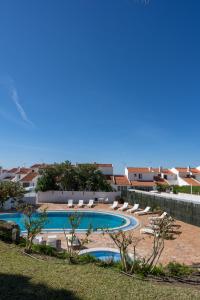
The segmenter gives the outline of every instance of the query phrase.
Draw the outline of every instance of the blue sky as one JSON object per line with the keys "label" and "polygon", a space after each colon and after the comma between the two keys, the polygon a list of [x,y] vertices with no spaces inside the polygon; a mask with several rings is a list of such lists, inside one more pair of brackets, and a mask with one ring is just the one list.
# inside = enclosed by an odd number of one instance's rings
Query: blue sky
{"label": "blue sky", "polygon": [[199,16],[200,2],[196,0],[151,0],[147,6],[140,0],[47,0],[19,0],[0,0],[0,164],[7,167],[38,162],[50,162],[68,160],[75,162],[95,162],[113,163],[119,173],[125,165],[134,166],[145,165],[149,166],[200,165],[199,147],[200,117],[200,20]]}

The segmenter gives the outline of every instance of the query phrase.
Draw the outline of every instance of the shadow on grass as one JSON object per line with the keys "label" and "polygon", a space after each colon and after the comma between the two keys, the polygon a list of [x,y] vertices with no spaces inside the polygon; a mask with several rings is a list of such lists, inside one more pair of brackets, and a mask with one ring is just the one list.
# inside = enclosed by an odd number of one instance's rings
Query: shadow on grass
{"label": "shadow on grass", "polygon": [[0,273],[0,300],[27,300],[46,300],[44,299],[53,300],[82,300],[73,294],[73,292],[63,289],[54,289],[50,287],[43,284],[35,284],[30,282],[31,278],[26,276],[20,275],[12,275],[4,274]]}

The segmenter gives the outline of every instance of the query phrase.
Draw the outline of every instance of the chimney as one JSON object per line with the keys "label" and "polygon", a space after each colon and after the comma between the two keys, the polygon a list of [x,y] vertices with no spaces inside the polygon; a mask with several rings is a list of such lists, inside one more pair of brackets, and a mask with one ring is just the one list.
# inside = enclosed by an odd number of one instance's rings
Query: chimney
{"label": "chimney", "polygon": [[152,171],[152,167],[149,167],[149,171],[151,172]]}
{"label": "chimney", "polygon": [[187,172],[190,172],[190,166],[187,167]]}
{"label": "chimney", "polygon": [[159,173],[163,172],[162,171],[162,167],[160,165],[159,167]]}

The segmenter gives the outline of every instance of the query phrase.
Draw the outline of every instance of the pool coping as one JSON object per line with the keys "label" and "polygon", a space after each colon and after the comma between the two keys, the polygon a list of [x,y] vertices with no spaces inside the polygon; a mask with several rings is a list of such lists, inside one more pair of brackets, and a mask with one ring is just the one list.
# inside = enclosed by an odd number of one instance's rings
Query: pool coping
{"label": "pool coping", "polygon": [[[109,232],[127,231],[135,229],[140,225],[138,219],[132,216],[127,216],[123,214],[111,212],[103,210],[90,210],[72,209],[68,209],[66,210],[48,210],[47,213],[60,212],[58,213],[74,212],[93,213],[110,215],[115,216],[122,218],[126,220],[126,224],[123,225],[119,227],[110,228],[104,229]],[[68,228],[65,229],[64,227],[63,229],[59,228],[52,228],[50,229],[44,229],[40,232],[43,233],[50,233],[48,232],[54,233],[65,232],[69,232],[72,230]],[[86,233],[87,231],[87,229],[77,229],[76,232],[79,233]],[[92,231],[92,233],[98,234],[103,232],[103,230],[101,229],[97,229],[96,231]],[[17,213],[20,213],[18,212],[7,212],[5,213],[1,213],[6,215]],[[20,232],[24,234],[27,232],[24,230],[23,230]],[[131,220],[134,221],[135,225],[131,224]]]}
{"label": "pool coping", "polygon": [[79,252],[79,255],[81,255],[97,251],[110,251],[114,252],[118,254],[120,254],[120,251],[119,250],[115,248],[103,247],[93,247],[95,248],[90,248],[82,250]]}

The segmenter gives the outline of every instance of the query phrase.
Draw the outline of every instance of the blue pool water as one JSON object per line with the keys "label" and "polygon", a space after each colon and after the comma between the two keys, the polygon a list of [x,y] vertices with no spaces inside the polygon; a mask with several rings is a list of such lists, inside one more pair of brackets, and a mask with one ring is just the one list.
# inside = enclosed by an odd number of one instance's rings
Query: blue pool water
{"label": "blue pool water", "polygon": [[[81,221],[79,226],[79,230],[87,230],[91,224],[93,230],[95,231],[99,230],[103,228],[105,229],[109,228],[110,229],[114,229],[123,226],[130,225],[129,218],[125,218],[122,216],[114,214],[101,212],[76,211],[77,214],[81,216]],[[67,229],[71,229],[69,218],[74,212],[72,211],[61,211],[53,212],[47,212],[48,220],[44,226],[44,230],[51,231],[55,230],[56,231],[63,230],[63,228]],[[13,221],[19,225],[21,230],[25,232],[24,221],[24,215],[20,213],[6,213],[4,214],[0,214],[0,220]],[[131,218],[131,225],[134,226],[138,223],[134,218]],[[38,212],[34,216],[36,219],[38,216]]]}
{"label": "blue pool water", "polygon": [[98,259],[105,261],[109,261],[111,260],[116,261],[114,262],[120,261],[120,254],[116,252],[105,250],[106,251],[102,250],[99,250],[95,251],[91,251],[86,254],[89,254],[97,258]]}

